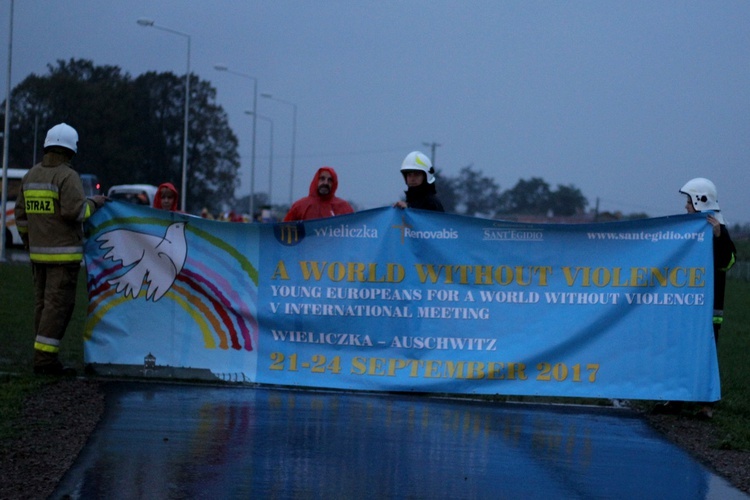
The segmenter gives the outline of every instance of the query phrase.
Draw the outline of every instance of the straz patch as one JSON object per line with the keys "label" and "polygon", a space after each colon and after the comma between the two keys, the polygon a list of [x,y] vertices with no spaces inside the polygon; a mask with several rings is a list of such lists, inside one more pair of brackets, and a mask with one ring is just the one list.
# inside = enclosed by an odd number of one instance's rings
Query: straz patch
{"label": "straz patch", "polygon": [[26,213],[47,214],[54,214],[55,212],[54,203],[52,199],[46,198],[26,198],[25,203]]}

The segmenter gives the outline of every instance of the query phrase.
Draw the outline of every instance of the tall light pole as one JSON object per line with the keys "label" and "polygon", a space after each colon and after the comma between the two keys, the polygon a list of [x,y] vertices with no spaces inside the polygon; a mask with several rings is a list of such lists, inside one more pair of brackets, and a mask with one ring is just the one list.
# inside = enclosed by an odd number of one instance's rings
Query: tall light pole
{"label": "tall light pole", "polygon": [[289,105],[293,107],[293,120],[292,143],[292,151],[290,175],[290,190],[289,201],[290,207],[294,200],[293,196],[294,180],[295,156],[296,129],[297,127],[297,105],[294,103],[273,97],[273,95],[268,93],[264,93],[260,96]]}
{"label": "tall light pole", "polygon": [[[257,115],[257,118],[269,122],[270,126],[270,136],[269,159],[269,170],[268,193],[268,202],[270,206],[272,203],[272,188],[273,166],[273,156],[274,134],[274,123],[272,119],[268,117],[261,115]],[[249,110],[246,110],[245,113],[249,115],[254,115],[255,113]]]}
{"label": "tall light pole", "polygon": [[443,145],[435,142],[430,143],[426,142],[423,142],[422,144],[431,148],[431,155],[430,159],[434,168],[438,168],[435,165],[435,152],[436,148]]}
{"label": "tall light pole", "polygon": [[138,24],[145,27],[152,27],[159,30],[185,37],[187,40],[187,66],[185,78],[184,118],[182,168],[181,193],[181,209],[184,213],[186,209],[187,173],[188,145],[189,115],[190,89],[190,70],[191,48],[191,38],[189,34],[169,28],[155,24],[151,19],[142,18],[137,20]]}
{"label": "tall light pole", "polygon": [[32,158],[32,165],[35,165],[37,162],[38,128],[39,116],[38,111],[35,112],[34,127],[33,145]]}
{"label": "tall light pole", "polygon": [[251,163],[251,177],[249,213],[250,219],[254,220],[255,175],[256,143],[256,137],[257,119],[256,115],[257,109],[257,87],[258,83],[257,78],[247,74],[230,70],[225,64],[217,64],[213,67],[219,71],[223,71],[238,76],[250,79],[253,81],[253,106],[252,113],[253,121],[252,130]]}
{"label": "tall light pole", "polygon": [[3,135],[3,150],[2,175],[0,178],[0,262],[5,261],[6,227],[7,222],[6,205],[8,195],[7,176],[9,153],[9,137],[11,85],[12,45],[14,5],[14,0],[11,0],[10,5],[9,35],[8,50],[7,83],[7,94],[5,106],[5,111]]}

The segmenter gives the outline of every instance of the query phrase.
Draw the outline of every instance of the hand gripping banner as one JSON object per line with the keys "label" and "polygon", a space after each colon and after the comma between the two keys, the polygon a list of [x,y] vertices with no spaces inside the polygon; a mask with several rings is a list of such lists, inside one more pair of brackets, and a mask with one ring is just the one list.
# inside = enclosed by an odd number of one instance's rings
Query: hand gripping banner
{"label": "hand gripping banner", "polygon": [[713,401],[720,398],[719,374],[712,327],[713,284],[711,227],[701,214],[597,224],[525,224],[395,208],[384,208],[302,223],[250,224],[220,222],[116,202],[107,204],[89,220],[85,253],[90,300],[85,335],[85,360],[99,373],[215,379],[253,383],[358,390]]}

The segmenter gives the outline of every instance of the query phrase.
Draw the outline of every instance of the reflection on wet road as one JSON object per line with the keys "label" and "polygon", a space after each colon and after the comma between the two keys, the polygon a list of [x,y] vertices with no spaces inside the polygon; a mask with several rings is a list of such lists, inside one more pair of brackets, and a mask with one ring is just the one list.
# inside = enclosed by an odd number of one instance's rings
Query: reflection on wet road
{"label": "reflection on wet road", "polygon": [[52,498],[182,498],[635,498],[746,498],[626,410],[493,403],[412,396],[268,389],[111,382],[107,386],[107,410],[94,435]]}

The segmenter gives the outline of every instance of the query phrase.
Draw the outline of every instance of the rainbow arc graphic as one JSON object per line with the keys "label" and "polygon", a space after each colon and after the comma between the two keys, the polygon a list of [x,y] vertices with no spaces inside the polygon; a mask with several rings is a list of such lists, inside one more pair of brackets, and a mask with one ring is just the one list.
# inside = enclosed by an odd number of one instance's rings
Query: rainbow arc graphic
{"label": "rainbow arc graphic", "polygon": [[[257,348],[258,337],[257,304],[258,269],[245,255],[217,236],[201,229],[188,221],[186,228],[187,256],[185,264],[169,291],[158,302],[146,301],[147,284],[145,279],[136,298],[117,293],[109,281],[129,270],[120,263],[103,259],[104,250],[97,249],[96,257],[91,257],[91,249],[87,248],[87,283],[89,294],[89,304],[84,339],[91,340],[99,328],[106,328],[108,315],[117,309],[138,303],[140,311],[145,306],[149,319],[181,310],[198,330],[205,349],[237,350],[252,351]],[[96,236],[121,227],[137,227],[140,232],[161,235],[170,221],[151,217],[125,217],[110,219],[95,228],[95,233],[90,235],[87,245],[98,245],[93,241]],[[137,323],[125,327],[142,328],[149,323],[148,318],[139,318]],[[118,314],[119,319],[128,315]]]}

